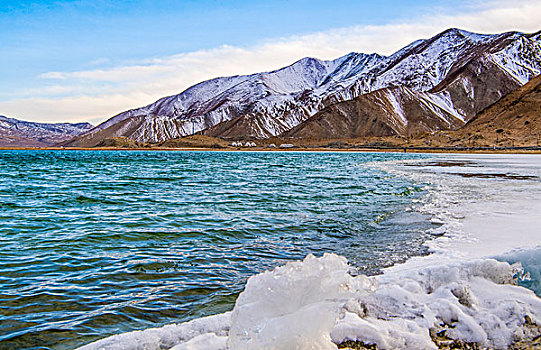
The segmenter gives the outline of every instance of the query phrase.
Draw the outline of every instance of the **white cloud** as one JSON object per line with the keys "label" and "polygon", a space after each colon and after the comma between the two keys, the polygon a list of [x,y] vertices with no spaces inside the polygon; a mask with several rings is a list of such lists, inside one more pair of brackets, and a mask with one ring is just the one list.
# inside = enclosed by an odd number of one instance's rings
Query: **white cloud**
{"label": "white cloud", "polygon": [[[22,99],[0,103],[0,110],[3,111],[0,115],[5,115],[31,121],[48,122],[52,123],[59,122],[80,122],[89,121],[95,124],[102,121],[108,117],[134,107],[134,101],[144,101],[153,99],[143,92],[133,92],[128,94],[112,94],[91,96],[87,95],[78,95],[70,97],[54,98],[32,98]],[[40,118],[35,118],[38,114]]]}
{"label": "white cloud", "polygon": [[31,120],[60,121],[103,120],[121,111],[149,104],[161,97],[175,94],[200,81],[220,76],[252,73],[280,68],[306,56],[332,59],[353,51],[371,53],[390,54],[415,40],[430,37],[450,27],[456,27],[480,33],[496,33],[513,30],[532,32],[540,30],[541,1],[514,1],[512,5],[503,1],[475,3],[467,13],[455,14],[445,14],[435,9],[403,22],[377,26],[358,26],[334,29],[313,34],[268,40],[255,46],[246,48],[227,46],[143,61],[139,63],[107,69],[97,69],[75,72],[50,72],[40,75],[44,82],[54,81],[54,85],[27,91],[26,98],[0,103],[1,113]]}

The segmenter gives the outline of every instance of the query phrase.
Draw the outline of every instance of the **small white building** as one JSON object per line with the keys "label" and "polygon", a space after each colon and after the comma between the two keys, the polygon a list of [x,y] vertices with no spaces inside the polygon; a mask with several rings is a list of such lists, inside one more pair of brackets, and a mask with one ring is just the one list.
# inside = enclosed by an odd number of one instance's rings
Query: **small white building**
{"label": "small white building", "polygon": [[283,148],[291,148],[295,146],[292,144],[282,144],[278,147]]}

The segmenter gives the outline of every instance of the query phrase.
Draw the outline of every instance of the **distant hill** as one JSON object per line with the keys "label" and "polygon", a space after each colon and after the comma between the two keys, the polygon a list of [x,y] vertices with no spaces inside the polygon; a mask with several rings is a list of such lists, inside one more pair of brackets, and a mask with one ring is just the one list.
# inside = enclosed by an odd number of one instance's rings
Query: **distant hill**
{"label": "distant hill", "polygon": [[0,116],[0,147],[41,147],[52,146],[59,143],[73,138],[93,128],[92,124],[86,123],[56,123],[54,124],[29,122],[3,116]]}
{"label": "distant hill", "polygon": [[[455,129],[463,125],[479,112],[502,97],[541,73],[541,33],[528,34],[513,32],[491,35],[481,35],[457,29],[449,29],[429,39],[419,40],[389,56],[374,54],[352,53],[334,60],[327,61],[314,58],[304,58],[285,68],[269,72],[212,79],[192,86],[180,94],[163,98],[150,105],[120,113],[70,142],[71,146],[96,146],[106,138],[127,137],[139,143],[157,143],[198,133],[209,136],[231,139],[264,138],[280,135],[291,137],[322,137],[374,135],[378,134],[413,135],[417,133]],[[373,122],[374,130],[363,124]],[[335,107],[334,103],[347,103]]]}

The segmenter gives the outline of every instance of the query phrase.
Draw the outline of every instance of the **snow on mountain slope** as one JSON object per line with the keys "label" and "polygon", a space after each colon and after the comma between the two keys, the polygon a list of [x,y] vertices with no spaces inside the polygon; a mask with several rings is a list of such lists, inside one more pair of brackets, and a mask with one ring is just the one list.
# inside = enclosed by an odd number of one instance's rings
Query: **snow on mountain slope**
{"label": "snow on mountain slope", "polygon": [[58,123],[54,124],[29,122],[3,116],[0,116],[0,147],[23,147],[50,146],[74,137],[79,135],[93,128],[92,124],[86,123]]}
{"label": "snow on mountain slope", "polygon": [[388,136],[397,135],[407,137],[423,132],[430,132],[436,130],[446,130],[461,127],[465,122],[460,117],[457,112],[445,104],[440,97],[430,93],[416,91],[406,87],[382,88],[381,89],[359,96],[355,99],[336,103],[324,109],[284,134],[283,137],[332,139],[339,138],[349,138],[373,136]]}
{"label": "snow on mountain slope", "polygon": [[[270,123],[258,132],[257,136],[275,135],[289,129],[320,109],[321,98],[304,98],[305,92],[315,88],[344,62],[343,58],[332,61],[323,61],[311,58],[305,58],[292,65],[276,71],[251,75],[212,79],[195,85],[179,95],[164,98],[149,106],[119,114],[102,124],[85,136],[89,139],[99,139],[105,136],[127,136],[136,140],[146,142],[155,142],[191,134],[243,115],[251,115],[282,116],[280,122]],[[130,134],[120,134],[127,129],[114,126],[119,123],[134,125],[134,122],[126,123],[128,119],[137,119],[141,127],[129,130]],[[358,57],[367,55],[358,54],[351,57],[359,60],[352,68],[359,69],[366,61]]]}
{"label": "snow on mountain slope", "polygon": [[523,36],[517,33],[512,36],[516,39],[511,41],[504,49],[490,54],[489,56],[491,60],[523,85],[527,83],[532,77],[541,73],[541,68],[539,62],[541,62],[541,32],[530,36]]}
{"label": "snow on mountain slope", "polygon": [[[200,83],[177,95],[164,98],[151,105],[122,113],[110,119],[70,144],[92,146],[107,137],[125,136],[141,142],[157,142],[201,132],[207,135],[230,138],[262,138],[278,135],[291,129],[329,105],[381,89],[401,86],[419,92],[429,92],[435,94],[429,98],[448,114],[466,121],[479,111],[477,107],[493,103],[501,96],[527,81],[541,71],[541,40],[539,34],[508,33],[493,35],[480,35],[456,29],[449,29],[430,39],[417,41],[388,57],[372,54],[351,53],[332,61],[305,58],[287,67],[275,71],[250,75],[219,78]],[[472,61],[487,63],[498,76],[505,75],[503,90],[485,92],[486,103],[475,105],[470,101],[478,96],[470,87],[478,85],[469,81],[484,72],[481,66],[478,74],[462,74],[466,66],[471,69]],[[455,84],[453,93],[444,90],[450,84]],[[448,121],[448,125],[454,125],[454,121]],[[461,82],[460,90],[457,81]]]}
{"label": "snow on mountain slope", "polygon": [[[541,68],[541,45],[539,33],[528,35],[517,33],[508,33],[492,36],[475,35],[456,30],[449,30],[432,39],[430,43],[423,42],[389,58],[382,66],[382,70],[371,80],[373,85],[361,87],[364,93],[352,100],[337,103],[319,112],[282,136],[305,138],[340,138],[342,134],[351,137],[380,136],[382,130],[393,129],[391,134],[406,137],[439,130],[456,129],[502,97],[513,91],[532,78]],[[437,60],[437,65],[420,64],[421,67],[428,67],[432,70],[444,72],[438,76],[422,69],[415,71],[400,68],[400,66],[410,66],[413,59],[412,52],[427,52],[437,52],[442,58]],[[371,88],[392,83],[392,76],[396,71],[405,74],[413,72],[401,87],[392,89],[384,88],[368,93]],[[370,120],[377,120],[387,126],[376,125],[373,130],[367,129],[366,125],[374,125]],[[451,53],[440,49],[434,51],[432,46],[451,48]],[[362,79],[355,83],[355,89],[370,80]],[[394,62],[395,66],[389,71],[388,62]],[[355,90],[345,91],[355,97]],[[382,85],[380,78],[387,82]],[[442,42],[454,45],[442,45]],[[441,67],[442,61],[447,63]],[[426,79],[436,77],[434,80]]]}
{"label": "snow on mountain slope", "polygon": [[470,51],[482,45],[496,41],[502,35],[483,35],[475,34],[456,29],[449,29],[430,39],[417,41],[385,59],[371,70],[365,71],[349,80],[344,89],[334,92],[335,101],[349,100],[364,93],[368,93],[383,88],[397,86],[404,86],[419,91],[426,91],[432,89],[443,80],[457,61]]}

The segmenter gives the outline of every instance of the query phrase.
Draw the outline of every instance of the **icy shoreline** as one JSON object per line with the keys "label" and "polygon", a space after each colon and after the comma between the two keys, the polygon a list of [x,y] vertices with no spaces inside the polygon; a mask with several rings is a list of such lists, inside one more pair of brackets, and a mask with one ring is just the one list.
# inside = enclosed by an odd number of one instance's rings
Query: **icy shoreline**
{"label": "icy shoreline", "polygon": [[[428,195],[410,208],[433,215],[434,222],[443,224],[431,230],[436,239],[427,242],[432,254],[426,257],[417,257],[385,270],[383,275],[368,277],[356,274],[343,257],[328,253],[320,258],[309,256],[303,261],[293,262],[250,278],[243,293],[239,297],[232,312],[200,319],[185,323],[112,336],[80,348],[85,350],[96,349],[336,349],[337,345],[348,340],[377,345],[378,349],[438,349],[434,339],[435,335],[446,341],[455,339],[495,349],[506,349],[513,343],[530,340],[538,336],[541,323],[541,300],[530,290],[514,285],[522,275],[521,267],[486,257],[506,255],[508,261],[527,261],[523,256],[535,257],[535,248],[541,245],[541,219],[539,215],[541,192],[541,156],[452,156],[438,156],[435,162],[374,164],[397,176],[407,176],[420,183],[429,183]],[[536,267],[541,262],[534,258],[530,265]]]}

